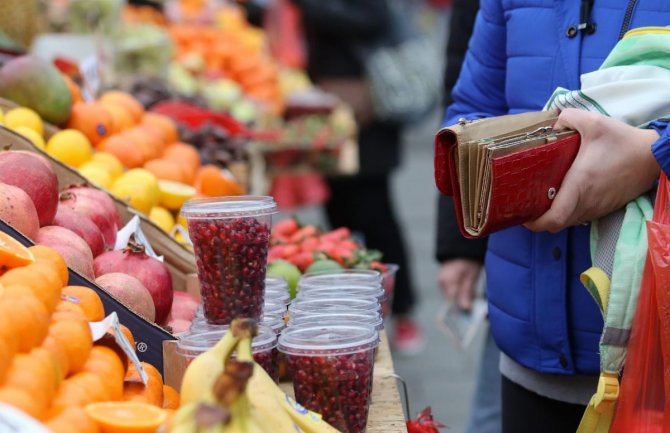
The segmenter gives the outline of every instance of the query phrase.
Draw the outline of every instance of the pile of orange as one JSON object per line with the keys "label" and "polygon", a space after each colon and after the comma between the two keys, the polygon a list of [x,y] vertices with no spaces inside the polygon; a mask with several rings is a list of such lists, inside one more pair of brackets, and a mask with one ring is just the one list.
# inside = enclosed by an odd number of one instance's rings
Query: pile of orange
{"label": "pile of orange", "polygon": [[[138,372],[113,345],[93,343],[89,322],[104,319],[103,304],[94,290],[85,287],[67,286],[68,272],[64,259],[54,250],[45,246],[24,247],[4,233],[0,232],[0,403],[8,404],[43,422],[54,432],[99,432],[98,426],[102,421],[87,412],[86,407],[91,404],[105,402],[120,402],[141,409],[146,406],[158,407],[162,410],[137,410],[147,415],[138,422],[147,423],[146,417],[166,417],[162,409],[173,410],[178,407],[179,397],[176,391],[164,384],[160,373],[150,365],[142,364],[150,378],[146,385],[140,380]],[[116,432],[133,431],[126,420]],[[113,411],[103,422],[108,424],[115,421]],[[130,332],[126,327],[123,332],[132,339]]]}

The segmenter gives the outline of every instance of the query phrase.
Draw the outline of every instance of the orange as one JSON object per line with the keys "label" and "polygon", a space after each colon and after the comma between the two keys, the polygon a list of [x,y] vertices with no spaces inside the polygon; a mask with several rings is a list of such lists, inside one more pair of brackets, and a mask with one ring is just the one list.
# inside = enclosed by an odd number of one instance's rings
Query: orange
{"label": "orange", "polygon": [[100,103],[103,105],[113,119],[114,131],[118,133],[133,127],[135,124],[135,120],[133,117],[123,105],[117,102],[111,101],[101,101]]}
{"label": "orange", "polygon": [[94,346],[84,367],[84,371],[94,373],[101,379],[107,390],[110,399],[114,401],[122,400],[123,392],[123,386],[125,374],[124,364],[115,351],[106,346]]}
{"label": "orange", "polygon": [[142,126],[136,126],[124,132],[122,135],[133,142],[135,146],[140,152],[142,156],[143,162],[158,158],[161,153],[162,143],[159,138],[149,134]]}
{"label": "orange", "polygon": [[134,140],[130,137],[125,135],[127,131],[122,134],[117,134],[101,142],[97,149],[99,150],[108,153],[114,156],[127,168],[132,168],[141,167],[144,161],[144,156]]}
{"label": "orange", "polygon": [[197,150],[192,145],[181,142],[177,142],[167,147],[163,155],[163,159],[171,160],[179,164],[183,169],[185,173],[184,183],[193,184],[197,170],[199,169],[201,165],[200,156]]}
{"label": "orange", "polygon": [[[87,319],[87,317],[84,311],[81,306],[75,303],[68,300],[62,300],[56,305],[55,313],[62,313],[67,312],[74,313],[74,317],[78,318]],[[63,314],[56,314],[56,318],[59,317],[63,317]]]}
{"label": "orange", "polygon": [[[120,324],[120,328],[122,332],[132,347],[135,348],[136,346],[135,340],[133,335],[129,328],[122,324]],[[114,334],[113,330],[109,330],[112,335]]]}
{"label": "orange", "polygon": [[48,335],[44,341],[41,347],[47,350],[51,353],[58,364],[61,377],[61,379],[65,378],[69,370],[69,364],[68,355],[66,350],[63,346],[59,344],[55,337]]}
{"label": "orange", "polygon": [[21,389],[29,393],[35,400],[39,407],[46,409],[49,405],[55,394],[60,378],[56,375],[56,371],[50,361],[40,354],[31,352],[30,354],[17,354],[14,359],[5,379],[4,386]]}
{"label": "orange", "polygon": [[2,387],[0,390],[0,402],[4,403],[19,409],[31,416],[37,419],[43,419],[46,412],[46,407],[40,401],[30,394],[30,392],[24,389],[12,387]]}
{"label": "orange", "polygon": [[83,101],[81,94],[81,90],[79,86],[75,82],[72,78],[65,74],[62,75],[67,85],[70,92],[73,104],[79,102]]}
{"label": "orange", "polygon": [[171,144],[179,140],[177,124],[172,119],[167,116],[155,113],[148,112],[143,115],[142,124],[153,125],[162,131],[164,135],[166,144]]}
{"label": "orange", "polygon": [[113,118],[101,103],[93,102],[79,102],[74,104],[66,127],[78,130],[84,134],[94,147],[103,140],[111,136],[114,132]]}
{"label": "orange", "polygon": [[49,335],[53,336],[60,345],[64,347],[67,354],[69,366],[68,373],[73,374],[82,371],[93,346],[92,337],[90,329],[87,321],[83,319],[78,319],[75,317],[64,317],[52,323],[49,329]]}
{"label": "orange", "polygon": [[58,301],[54,294],[58,295],[58,292],[54,292],[40,291],[32,288],[28,286],[12,284],[4,286],[3,295],[16,294],[27,294],[32,295],[41,302],[44,306],[48,313],[55,309],[55,302],[59,302]]}
{"label": "orange", "polygon": [[69,377],[63,381],[53,401],[52,406],[56,408],[62,408],[72,406],[85,406],[86,404],[109,400],[109,395],[102,381],[96,374],[89,372],[80,372]]}
{"label": "orange", "polygon": [[136,122],[140,122],[144,113],[144,107],[133,97],[125,92],[117,91],[108,91],[101,95],[100,101],[105,103],[112,102],[118,103],[124,106]]}
{"label": "orange", "polygon": [[58,272],[62,284],[61,288],[67,284],[69,278],[67,264],[61,255],[55,250],[49,247],[38,245],[28,248],[34,256],[36,263],[48,265]]}
{"label": "orange", "polygon": [[100,433],[97,424],[89,417],[84,408],[75,406],[70,406],[57,411],[56,414],[45,422],[46,427],[54,433],[71,433],[75,432],[80,433]]}
{"label": "orange", "polygon": [[4,339],[0,338],[0,385],[3,383],[10,368],[13,359],[16,352],[16,347],[11,342],[3,340]]}
{"label": "orange", "polygon": [[154,433],[165,421],[168,415],[163,409],[157,408],[146,403],[136,402],[107,402],[88,405],[85,409],[87,413],[98,425],[101,431],[105,433]]}
{"label": "orange", "polygon": [[29,249],[4,232],[0,232],[0,268],[12,268],[21,266],[25,266],[31,263],[35,260]]}
{"label": "orange", "polygon": [[99,375],[92,372],[82,371],[68,378],[70,382],[84,389],[89,392],[93,401],[109,401],[111,398],[108,389],[103,380]]}
{"label": "orange", "polygon": [[180,405],[180,395],[175,389],[168,385],[163,385],[163,409],[178,409]]}
{"label": "orange", "polygon": [[62,285],[59,273],[52,265],[44,263],[36,263],[27,266],[10,270],[0,278],[0,284],[7,287],[14,285],[24,286],[30,288],[32,292],[43,304],[49,313],[53,311],[60,297],[60,293]]}
{"label": "orange", "polygon": [[177,162],[165,159],[155,159],[147,162],[144,166],[144,168],[154,174],[159,180],[169,180],[184,183],[186,177],[183,168]]}
{"label": "orange", "polygon": [[0,299],[0,329],[5,328],[11,330],[18,338],[18,352],[27,353],[33,348],[41,345],[48,332],[49,324],[49,314],[43,304],[33,294],[23,293],[12,292],[8,293],[3,293]]}
{"label": "orange", "polygon": [[235,182],[225,177],[219,168],[213,165],[207,165],[200,168],[196,175],[194,185],[198,192],[206,196],[212,197],[241,195],[243,192],[242,188]]}
{"label": "orange", "polygon": [[63,298],[66,300],[74,303],[81,307],[89,322],[95,322],[103,320],[105,316],[104,307],[100,298],[95,291],[87,287],[79,286],[69,286],[62,289],[62,296],[70,298]]}
{"label": "orange", "polygon": [[131,362],[125,378],[123,400],[128,401],[138,401],[148,403],[158,407],[163,407],[163,383],[162,376],[158,370],[150,364],[142,362],[143,367],[148,376],[148,380],[146,386],[142,381],[139,373]]}

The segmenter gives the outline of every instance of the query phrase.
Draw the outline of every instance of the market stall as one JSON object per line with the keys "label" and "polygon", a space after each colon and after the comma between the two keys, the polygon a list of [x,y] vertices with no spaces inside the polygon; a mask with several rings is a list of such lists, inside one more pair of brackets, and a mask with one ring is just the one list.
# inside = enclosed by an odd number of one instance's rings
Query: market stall
{"label": "market stall", "polygon": [[[15,422],[52,432],[169,431],[287,431],[360,433],[405,431],[404,417],[383,324],[392,298],[396,265],[383,262],[383,252],[367,250],[345,227],[329,231],[291,219],[270,223],[278,209],[321,203],[328,197],[320,176],[356,173],[356,128],[350,108],[337,99],[312,87],[301,70],[280,65],[267,48],[264,30],[250,26],[239,6],[219,1],[214,9],[201,9],[210,2],[174,1],[162,8],[130,7],[121,2],[70,1],[51,5],[20,39],[21,26],[5,27],[19,43],[3,49],[0,65],[0,240],[0,411]],[[240,427],[252,418],[259,428]],[[267,427],[277,412],[279,427]]]}

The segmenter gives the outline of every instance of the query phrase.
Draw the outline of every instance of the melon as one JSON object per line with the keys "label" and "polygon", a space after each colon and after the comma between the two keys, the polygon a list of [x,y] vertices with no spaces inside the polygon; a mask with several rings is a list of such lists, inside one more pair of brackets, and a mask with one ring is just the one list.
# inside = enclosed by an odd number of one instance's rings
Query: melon
{"label": "melon", "polygon": [[57,68],[51,63],[31,55],[24,55],[11,60],[0,69],[0,96],[13,101],[22,106],[28,107],[34,110],[46,121],[56,125],[61,125],[69,119],[72,103],[72,98],[67,83]]}

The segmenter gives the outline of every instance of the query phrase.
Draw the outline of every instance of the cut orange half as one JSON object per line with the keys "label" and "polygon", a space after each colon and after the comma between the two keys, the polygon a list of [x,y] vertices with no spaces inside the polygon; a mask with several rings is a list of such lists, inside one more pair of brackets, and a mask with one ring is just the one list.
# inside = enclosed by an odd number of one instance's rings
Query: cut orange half
{"label": "cut orange half", "polygon": [[90,404],[86,406],[86,413],[97,423],[101,433],[153,433],[164,423],[167,417],[167,411],[147,403],[132,401],[125,401],[123,402],[107,402]]}
{"label": "cut orange half", "polygon": [[25,266],[34,262],[34,257],[30,250],[13,238],[4,232],[0,232],[0,268],[12,268],[21,266]]}

